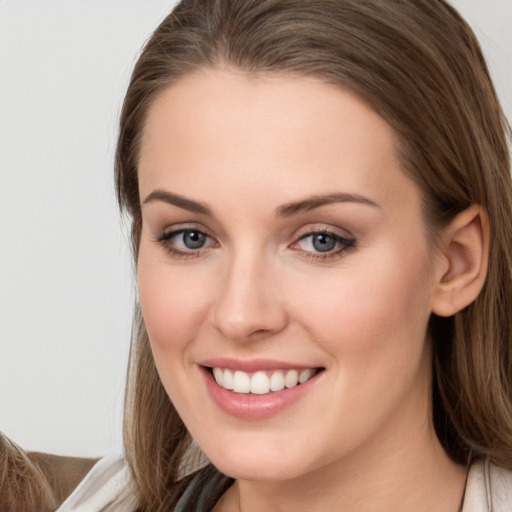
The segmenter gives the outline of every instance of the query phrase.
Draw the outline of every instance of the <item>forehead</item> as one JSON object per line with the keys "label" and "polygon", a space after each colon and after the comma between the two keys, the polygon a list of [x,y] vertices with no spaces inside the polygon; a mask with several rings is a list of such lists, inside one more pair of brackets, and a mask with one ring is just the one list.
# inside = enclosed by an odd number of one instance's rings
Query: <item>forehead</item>
{"label": "forehead", "polygon": [[[377,137],[385,144],[394,145],[395,135],[388,123],[374,112],[368,105],[353,93],[337,85],[327,83],[318,78],[282,73],[248,73],[233,69],[214,70],[206,69],[186,76],[165,89],[158,95],[150,107],[144,128],[142,152],[154,141],[159,132],[170,144],[174,141],[167,135],[173,135],[182,147],[184,136],[200,130],[201,134],[213,139],[222,137],[224,129],[242,128],[240,135],[259,135],[251,140],[260,145],[271,142],[275,146],[293,142],[289,135],[299,136],[302,129],[303,135],[311,139],[312,133],[307,133],[309,128],[316,130],[323,128],[330,129],[333,138],[339,129],[343,127],[343,138],[337,141],[340,146],[350,143],[349,137],[360,137],[357,128],[368,131],[369,142],[377,143]],[[318,131],[318,139],[322,139],[324,134]],[[355,129],[350,132],[347,125],[352,125]],[[373,133],[378,136],[369,141]]]}
{"label": "forehead", "polygon": [[353,93],[315,78],[283,74],[265,74],[253,75],[231,70],[210,70],[187,76],[161,92],[150,108],[143,133],[139,166],[139,184],[142,197],[151,191],[152,187],[170,187],[181,194],[193,183],[198,192],[212,190],[220,180],[237,195],[242,192],[236,189],[266,186],[267,190],[278,188],[283,201],[295,199],[307,189],[311,193],[330,193],[333,188],[356,193],[394,194],[406,182],[409,187],[415,187],[402,171],[396,149],[396,136],[389,124]]}

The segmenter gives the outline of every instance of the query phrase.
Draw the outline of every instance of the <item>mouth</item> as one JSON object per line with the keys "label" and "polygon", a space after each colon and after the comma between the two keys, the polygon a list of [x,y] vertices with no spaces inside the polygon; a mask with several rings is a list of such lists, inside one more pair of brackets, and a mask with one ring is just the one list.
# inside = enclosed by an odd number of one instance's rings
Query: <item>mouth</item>
{"label": "mouth", "polygon": [[218,367],[212,367],[207,369],[215,381],[218,385],[226,390],[241,394],[265,395],[275,393],[287,389],[291,389],[304,384],[319,373],[325,368],[308,368],[264,370],[260,370],[253,372],[248,372]]}
{"label": "mouth", "polygon": [[263,420],[283,413],[291,407],[313,393],[322,380],[326,367],[311,367],[264,359],[248,361],[219,358],[214,360],[204,361],[198,365],[206,386],[207,391],[213,401],[223,412],[240,419],[252,421],[257,420]]}

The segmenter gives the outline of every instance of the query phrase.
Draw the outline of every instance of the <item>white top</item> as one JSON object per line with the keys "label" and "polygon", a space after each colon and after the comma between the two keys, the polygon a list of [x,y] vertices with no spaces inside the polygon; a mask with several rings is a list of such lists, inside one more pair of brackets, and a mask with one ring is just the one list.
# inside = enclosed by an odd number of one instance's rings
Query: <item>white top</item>
{"label": "white top", "polygon": [[[133,512],[136,508],[136,500],[129,495],[132,481],[127,463],[122,457],[115,455],[110,455],[97,462],[85,478],[56,512],[99,512],[107,505],[115,499],[123,495],[128,497],[116,508],[116,512]],[[472,465],[468,477],[464,501],[463,512],[512,512],[512,473],[491,464],[487,461],[477,461]]]}
{"label": "white top", "polygon": [[97,462],[83,480],[59,508],[55,512],[99,512],[112,501],[117,498],[126,494],[127,498],[122,504],[116,508],[116,512],[134,512],[137,506],[136,500],[132,497],[128,496],[132,481],[130,471],[127,463],[122,457],[116,454],[110,454]]}
{"label": "white top", "polygon": [[486,460],[476,462],[471,468],[468,477],[463,508],[463,512],[512,512],[512,473],[496,466]]}

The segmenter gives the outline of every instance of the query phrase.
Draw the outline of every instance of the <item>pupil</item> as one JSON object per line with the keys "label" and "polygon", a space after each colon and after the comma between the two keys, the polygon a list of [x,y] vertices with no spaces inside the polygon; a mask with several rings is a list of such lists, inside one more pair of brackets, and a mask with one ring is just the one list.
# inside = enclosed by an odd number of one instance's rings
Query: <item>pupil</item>
{"label": "pupil", "polygon": [[313,246],[317,252],[326,252],[331,251],[335,248],[336,244],[336,240],[332,237],[328,235],[322,234],[318,234],[313,237]]}
{"label": "pupil", "polygon": [[189,249],[197,249],[203,247],[205,240],[205,235],[197,231],[190,231],[184,233],[183,237],[184,245]]}

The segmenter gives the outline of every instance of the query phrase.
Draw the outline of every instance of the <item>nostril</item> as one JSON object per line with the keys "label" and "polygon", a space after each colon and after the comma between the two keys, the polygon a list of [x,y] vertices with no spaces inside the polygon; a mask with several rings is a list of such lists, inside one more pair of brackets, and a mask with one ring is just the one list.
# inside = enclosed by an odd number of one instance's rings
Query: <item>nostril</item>
{"label": "nostril", "polygon": [[[261,339],[281,331],[287,323],[287,314],[286,309],[279,299],[279,293],[274,283],[269,281],[270,277],[268,273],[263,275],[255,270],[256,263],[247,262],[245,257],[244,264],[233,263],[224,285],[218,290],[219,294],[216,301],[212,305],[210,312],[211,323],[225,338],[238,341],[249,341]],[[255,258],[252,253],[250,258]]]}

